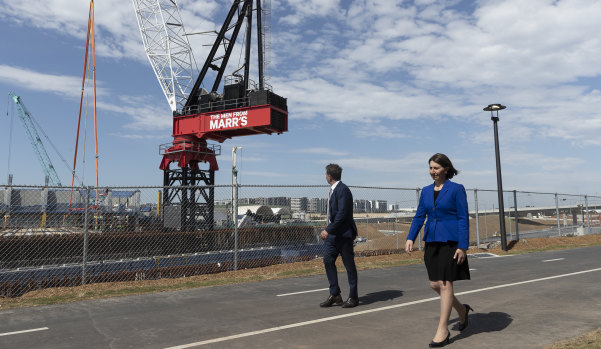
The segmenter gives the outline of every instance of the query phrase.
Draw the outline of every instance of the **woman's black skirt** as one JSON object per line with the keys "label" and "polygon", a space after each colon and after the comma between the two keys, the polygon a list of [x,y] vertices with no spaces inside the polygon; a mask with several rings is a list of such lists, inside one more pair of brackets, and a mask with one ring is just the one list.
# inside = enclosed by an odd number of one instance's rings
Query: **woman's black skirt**
{"label": "woman's black skirt", "polygon": [[424,254],[424,259],[430,281],[445,281],[468,280],[470,279],[469,267],[467,257],[463,263],[458,265],[457,260],[453,259],[459,243],[452,241],[447,242],[426,242]]}

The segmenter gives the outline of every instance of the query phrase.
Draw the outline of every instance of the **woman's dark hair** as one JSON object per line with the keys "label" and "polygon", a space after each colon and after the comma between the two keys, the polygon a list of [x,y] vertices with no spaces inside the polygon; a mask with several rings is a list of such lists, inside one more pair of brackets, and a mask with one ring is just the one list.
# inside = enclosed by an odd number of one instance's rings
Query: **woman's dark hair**
{"label": "woman's dark hair", "polygon": [[445,155],[440,153],[436,153],[428,160],[428,164],[429,164],[431,160],[440,165],[447,170],[446,175],[446,179],[451,179],[452,178],[460,172],[456,169],[455,169],[450,159]]}

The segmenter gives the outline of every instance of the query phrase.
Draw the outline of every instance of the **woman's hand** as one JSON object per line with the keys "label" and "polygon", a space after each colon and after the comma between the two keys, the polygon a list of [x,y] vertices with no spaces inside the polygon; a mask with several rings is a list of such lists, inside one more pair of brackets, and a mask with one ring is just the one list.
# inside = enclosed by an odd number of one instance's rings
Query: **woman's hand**
{"label": "woman's hand", "polygon": [[407,240],[406,243],[405,247],[405,251],[409,254],[412,252],[413,248],[413,241],[411,240]]}
{"label": "woman's hand", "polygon": [[457,260],[457,264],[462,264],[466,259],[466,250],[461,248],[458,248],[455,253],[453,258]]}

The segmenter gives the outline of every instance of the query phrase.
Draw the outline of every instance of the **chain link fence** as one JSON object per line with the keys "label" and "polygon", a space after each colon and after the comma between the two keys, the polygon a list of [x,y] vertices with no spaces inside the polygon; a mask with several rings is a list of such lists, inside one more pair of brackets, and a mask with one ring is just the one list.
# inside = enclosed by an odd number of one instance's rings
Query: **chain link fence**
{"label": "chain link fence", "polygon": [[[141,280],[180,277],[314,259],[323,256],[323,243],[318,237],[326,222],[327,186],[276,186],[240,185],[239,186],[167,187],[86,187],[74,189],[25,186],[0,186],[0,296],[14,297],[39,288],[74,286],[88,283]],[[508,241],[522,238],[600,233],[601,196],[508,191],[504,192],[505,222]],[[419,200],[420,189],[383,188],[350,186],[354,199],[354,216],[359,232],[354,248],[358,256],[399,253],[403,250],[406,237]],[[470,241],[472,245],[489,246],[499,241],[500,223],[497,191],[477,189],[467,191],[470,214]],[[171,198],[170,189],[177,189],[179,194]]]}

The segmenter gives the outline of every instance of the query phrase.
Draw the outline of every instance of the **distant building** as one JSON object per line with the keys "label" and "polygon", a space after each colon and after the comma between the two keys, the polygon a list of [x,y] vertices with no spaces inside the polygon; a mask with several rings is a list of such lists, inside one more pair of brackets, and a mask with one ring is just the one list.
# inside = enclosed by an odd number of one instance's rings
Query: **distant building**
{"label": "distant building", "polygon": [[371,204],[368,200],[356,199],[358,200],[354,200],[353,204],[355,213],[356,212],[370,212],[371,210]]}
{"label": "distant building", "polygon": [[288,197],[258,197],[260,198],[256,198],[254,204],[258,205],[275,206],[290,206],[290,200],[292,200]]}
{"label": "distant building", "polygon": [[354,201],[354,208],[355,212],[365,213],[380,212],[387,212],[387,200],[368,200],[358,199]]}
{"label": "distant building", "polygon": [[325,198],[311,198],[310,200],[309,198],[308,208],[307,212],[320,213],[325,213],[327,210],[327,199]]}
{"label": "distant building", "polygon": [[386,212],[387,210],[387,201],[385,200],[374,200],[373,203],[372,208],[372,212]]}
{"label": "distant building", "polygon": [[215,200],[214,202],[215,206],[227,206],[231,205],[231,199],[227,199],[225,200]]}
{"label": "distant building", "polygon": [[290,199],[290,203],[291,211],[294,212],[306,212],[308,209],[308,202],[309,202],[307,197],[301,197],[299,198],[292,198]]}
{"label": "distant building", "polygon": [[256,199],[254,198],[238,198],[238,204],[241,205],[252,205],[256,204]]}

